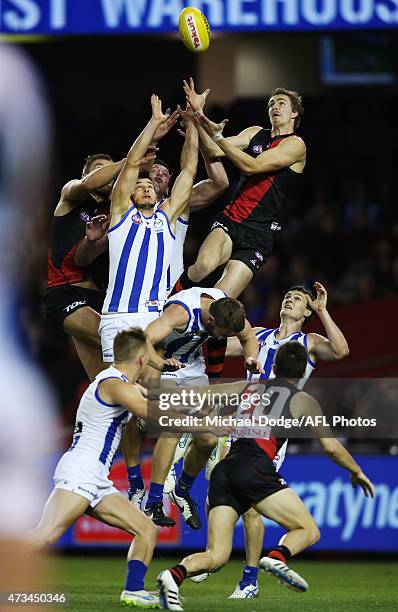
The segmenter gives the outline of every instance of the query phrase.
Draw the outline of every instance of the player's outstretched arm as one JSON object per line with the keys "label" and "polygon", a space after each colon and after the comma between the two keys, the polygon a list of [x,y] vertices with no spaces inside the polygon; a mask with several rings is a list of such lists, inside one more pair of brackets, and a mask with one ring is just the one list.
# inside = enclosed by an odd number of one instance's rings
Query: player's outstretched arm
{"label": "player's outstretched arm", "polygon": [[134,190],[139,174],[140,166],[148,161],[155,159],[157,153],[153,148],[147,153],[154,135],[159,126],[169,118],[169,114],[163,114],[162,109],[162,101],[154,93],[151,97],[152,117],[144,129],[133,144],[127,156],[124,166],[120,173],[113,189],[111,203],[111,220],[110,227],[116,225],[123,216],[129,209],[131,205],[131,195]]}
{"label": "player's outstretched arm", "polygon": [[[211,89],[206,89],[202,94],[196,93],[194,80],[190,76],[189,84],[184,79],[183,87],[187,102],[197,117],[203,114],[203,111],[207,97]],[[225,156],[224,152],[211,138],[202,126],[199,121],[196,120],[202,151],[209,159],[217,158]],[[241,150],[246,149],[254,135],[262,129],[259,125],[247,128],[237,135],[226,138],[230,143]]]}
{"label": "player's outstretched arm", "polygon": [[222,162],[217,158],[209,158],[203,147],[200,146],[200,148],[207,172],[208,178],[194,185],[188,205],[190,211],[200,210],[208,206],[224,193],[227,189],[229,185],[229,180]]}
{"label": "player's outstretched arm", "polygon": [[[351,478],[351,482],[355,488],[359,484],[364,492],[365,496],[369,496],[374,497],[375,494],[373,485],[356,462],[352,456],[335,437],[330,426],[325,424],[319,425],[314,424],[312,428],[324,451],[333,462],[350,472]],[[290,404],[290,410],[294,418],[299,418],[302,416],[306,416],[315,418],[324,416],[321,408],[317,400],[310,395],[304,392],[300,392],[293,397]]]}
{"label": "player's outstretched arm", "polygon": [[181,170],[173,186],[172,191],[170,196],[160,208],[166,213],[171,221],[175,220],[186,208],[190,199],[197,170],[198,158],[198,133],[193,118],[192,114],[178,107],[179,112],[184,118],[186,126],[186,132],[184,145],[182,150],[180,166]]}
{"label": "player's outstretched arm", "polygon": [[72,180],[65,184],[61,192],[60,199],[55,211],[55,216],[63,216],[69,212],[87,198],[90,193],[105,186],[116,178],[122,169],[126,159],[120,161],[108,164],[94,170],[82,178]]}
{"label": "player's outstretched arm", "polygon": [[285,139],[277,147],[271,148],[254,158],[238,148],[231,140],[223,137],[223,130],[228,120],[226,119],[218,124],[214,123],[203,114],[196,114],[196,120],[218,146],[237,168],[249,176],[257,174],[274,172],[283,168],[289,167],[296,163],[305,161],[306,149],[305,145],[301,138],[295,135]]}
{"label": "player's outstretched arm", "polygon": [[[227,341],[226,357],[238,357],[244,354],[242,345],[237,336],[233,337],[229,337]],[[254,333],[263,329],[264,328],[258,327],[254,327],[256,328],[252,328]]]}
{"label": "player's outstretched arm", "polygon": [[325,288],[320,282],[315,282],[314,286],[318,295],[314,301],[307,295],[308,303],[310,307],[319,317],[324,327],[327,337],[313,333],[308,334],[308,348],[311,355],[318,359],[330,361],[342,359],[349,354],[349,349],[347,341],[343,333],[331,317],[327,310],[327,293]]}
{"label": "player's outstretched arm", "polygon": [[253,329],[248,321],[246,320],[244,329],[237,336],[238,339],[242,347],[243,353],[245,360],[245,366],[247,370],[253,373],[259,374],[263,373],[263,369],[257,359],[259,350],[259,345]]}

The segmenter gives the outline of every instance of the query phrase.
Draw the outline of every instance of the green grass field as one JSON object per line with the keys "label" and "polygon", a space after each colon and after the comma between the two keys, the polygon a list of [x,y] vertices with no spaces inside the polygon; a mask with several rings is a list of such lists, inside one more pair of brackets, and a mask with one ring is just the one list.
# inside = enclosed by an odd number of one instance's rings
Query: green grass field
{"label": "green grass field", "polygon": [[[263,610],[296,612],[317,611],[366,612],[370,610],[398,610],[398,563],[378,560],[361,562],[337,561],[305,561],[294,561],[291,565],[309,581],[309,591],[304,594],[292,592],[279,584],[275,578],[263,574],[259,576],[260,594],[259,598],[242,601],[227,600],[227,596],[232,592],[243,567],[239,561],[231,561],[225,568],[202,583],[196,584],[189,580],[185,582],[181,590],[186,611],[215,612],[242,610],[253,612]],[[58,591],[69,593],[68,609],[79,610],[121,610],[118,599],[123,586],[125,571],[125,560],[118,557],[61,557],[53,559],[58,578]],[[177,560],[157,558],[152,564],[147,575],[146,589],[156,590],[156,577],[160,570],[171,565]]]}

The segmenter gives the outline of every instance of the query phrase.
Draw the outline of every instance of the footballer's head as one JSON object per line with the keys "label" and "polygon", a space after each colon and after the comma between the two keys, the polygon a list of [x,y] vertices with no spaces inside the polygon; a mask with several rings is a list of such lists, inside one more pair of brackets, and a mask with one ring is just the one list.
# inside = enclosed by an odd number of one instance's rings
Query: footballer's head
{"label": "footballer's head", "polygon": [[169,192],[170,183],[172,176],[171,170],[167,163],[158,158],[156,158],[153,165],[149,171],[149,177],[153,184],[154,188],[156,192],[157,198],[159,200],[167,196]]}
{"label": "footballer's head", "polygon": [[115,338],[113,347],[114,351],[114,361],[116,365],[127,364],[134,364],[140,368],[144,367],[148,361],[148,350],[147,346],[148,336],[141,328],[135,327],[130,327],[118,333]]}
{"label": "footballer's head", "polygon": [[157,197],[154,185],[147,171],[141,171],[135,185],[131,198],[134,204],[138,210],[145,210],[152,211],[157,201]]}
{"label": "footballer's head", "polygon": [[237,299],[226,297],[212,302],[209,308],[209,313],[208,320],[205,325],[206,329],[211,336],[220,337],[228,337],[237,335],[245,328],[246,316],[244,307]]}
{"label": "footballer's head", "polygon": [[[102,153],[98,153],[87,156],[84,163],[82,173],[83,180],[87,175],[96,170],[110,164],[114,162],[114,161],[110,155]],[[113,180],[108,183],[102,187],[97,189],[93,193],[93,195],[100,199],[108,198],[113,188],[114,180]]]}
{"label": "footballer's head", "polygon": [[284,343],[276,352],[273,365],[273,371],[276,377],[294,380],[298,380],[303,377],[306,369],[307,361],[307,352],[304,346],[296,341]]}
{"label": "footballer's head", "polygon": [[312,309],[310,308],[308,298],[314,299],[315,297],[311,291],[303,285],[295,285],[285,294],[281,306],[280,315],[281,319],[288,319],[300,322],[304,325],[311,317],[313,313]]}

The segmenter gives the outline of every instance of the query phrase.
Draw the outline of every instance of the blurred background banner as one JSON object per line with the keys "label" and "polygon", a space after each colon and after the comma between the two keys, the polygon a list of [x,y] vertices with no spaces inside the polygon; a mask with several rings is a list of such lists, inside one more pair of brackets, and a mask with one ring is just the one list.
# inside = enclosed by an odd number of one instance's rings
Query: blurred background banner
{"label": "blurred background banner", "polygon": [[[283,476],[303,500],[315,519],[321,531],[321,540],[310,550],[351,551],[373,551],[398,552],[398,485],[396,477],[396,467],[397,461],[395,457],[361,455],[356,457],[365,472],[371,474],[376,488],[376,499],[372,500],[365,497],[360,489],[354,490],[344,472],[324,456],[314,455],[288,457],[281,470]],[[126,546],[130,541],[130,536],[119,530],[107,526],[85,515],[60,539],[59,546],[66,547]],[[176,548],[193,550],[206,548],[207,536],[207,524],[204,513],[204,506],[201,502],[203,526],[199,532],[193,531],[184,524],[181,515],[165,495],[165,511],[176,520],[176,526],[170,529],[164,528],[160,530],[159,547],[170,549]],[[127,494],[127,478],[123,458],[116,459],[110,476],[116,487]],[[266,531],[264,546],[269,547],[276,544],[285,531],[270,521],[265,521]],[[202,473],[197,480],[193,492],[194,498],[202,501],[206,496],[208,484]],[[244,551],[243,523],[240,519],[234,537],[234,550]],[[147,456],[143,461],[143,474],[148,486],[150,473],[151,457]]]}
{"label": "blurred background banner", "polygon": [[383,29],[398,27],[398,5],[396,0],[172,0],[0,0],[1,33],[58,35],[67,34],[144,33],[172,32],[176,29],[179,12],[186,6],[194,6],[202,10],[208,17],[213,29],[220,32],[237,31],[296,31],[319,30]]}

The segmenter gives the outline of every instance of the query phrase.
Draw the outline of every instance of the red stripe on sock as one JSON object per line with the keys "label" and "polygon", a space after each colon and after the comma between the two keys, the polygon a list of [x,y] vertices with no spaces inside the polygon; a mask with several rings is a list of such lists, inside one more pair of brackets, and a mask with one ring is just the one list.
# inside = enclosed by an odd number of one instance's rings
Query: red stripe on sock
{"label": "red stripe on sock", "polygon": [[284,563],[286,563],[286,558],[280,551],[274,550],[272,551],[270,551],[267,556],[271,558],[274,558],[279,560],[283,562]]}

